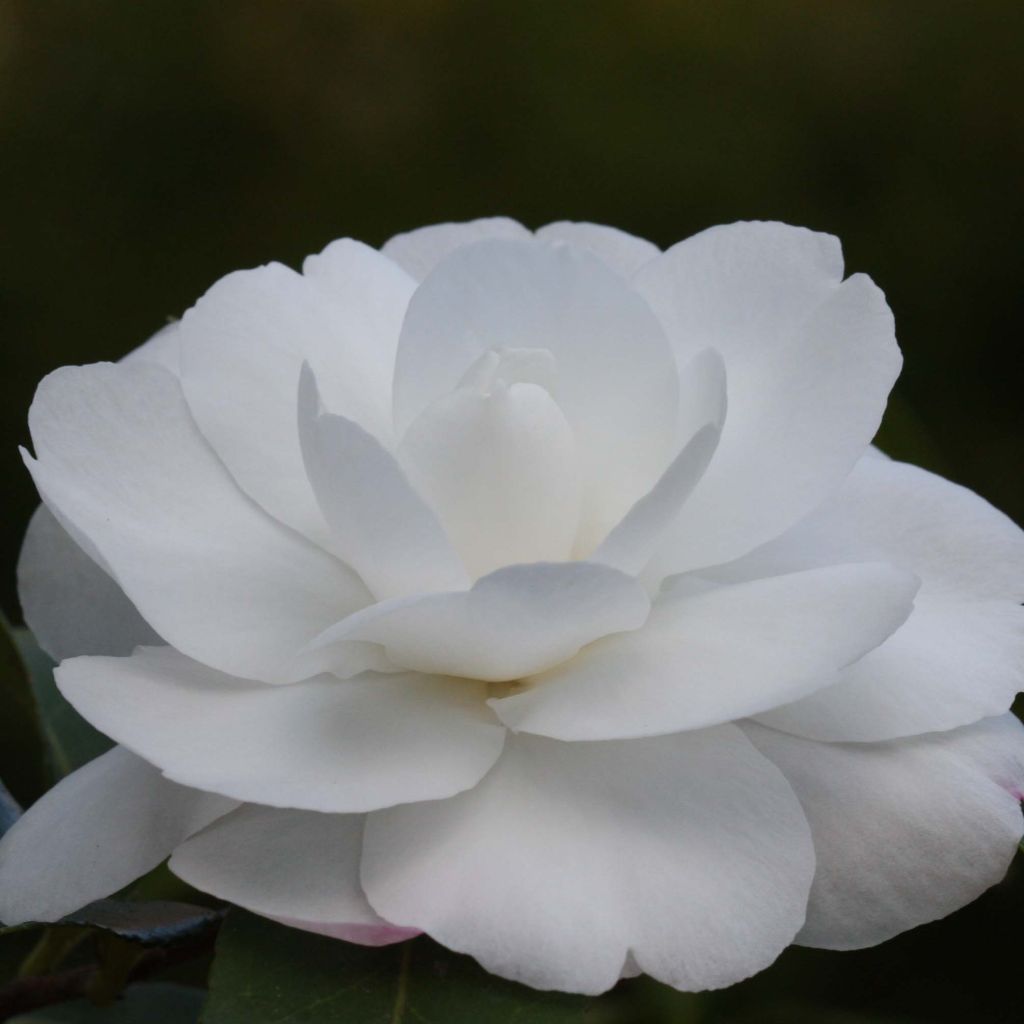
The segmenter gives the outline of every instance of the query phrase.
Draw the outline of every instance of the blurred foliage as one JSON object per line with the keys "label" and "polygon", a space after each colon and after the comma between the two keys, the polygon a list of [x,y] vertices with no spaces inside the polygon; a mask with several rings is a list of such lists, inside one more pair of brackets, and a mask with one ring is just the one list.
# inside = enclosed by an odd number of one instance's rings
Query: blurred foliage
{"label": "blurred foliage", "polygon": [[[4,788],[0,795],[0,834],[8,828],[17,804],[28,804],[49,787],[51,780],[49,761],[43,739],[43,721],[37,707],[26,656],[5,618],[0,614],[0,697],[4,713],[0,717],[0,749],[2,753],[0,783]],[[16,802],[13,811],[10,803],[12,799]]]}
{"label": "blurred foliage", "polygon": [[1019,226],[1024,222],[1024,127],[1022,123],[1024,7],[1019,1],[841,0],[575,2],[230,0],[134,3],[129,0],[6,0],[0,6],[0,170],[5,235],[0,260],[0,330],[7,357],[0,428],[7,527],[0,538],[3,606],[17,618],[11,568],[35,496],[14,446],[28,441],[25,413],[38,378],[57,365],[118,357],[188,307],[219,275],[276,258],[292,264],[341,234],[379,243],[395,231],[439,220],[503,211],[534,225],[559,217],[614,223],[666,244],[716,222],[772,217],[838,233],[851,269],[869,272],[889,295],[908,362],[884,443],[973,487],[1020,520],[1024,515],[1018,341],[1021,319]]}
{"label": "blurred foliage", "polygon": [[204,1024],[238,1024],[249,1021],[292,1021],[303,1024],[324,1024],[337,1019],[359,1024],[585,1024],[586,1001],[582,997],[532,990],[490,975],[468,958],[455,955],[423,938],[384,948],[362,947],[313,934],[291,930],[264,918],[234,910],[221,929],[209,983],[210,995],[203,1013]]}
{"label": "blurred foliage", "polygon": [[196,1024],[205,995],[197,988],[165,983],[129,985],[121,999],[109,1006],[96,1006],[84,998],[11,1018],[11,1024]]}
{"label": "blurred foliage", "polygon": [[[19,656],[19,661],[9,663],[0,679],[0,692],[7,717],[0,729],[0,775],[16,797],[27,805],[56,782],[109,749],[114,743],[82,718],[58,690],[54,677],[54,662],[36,643],[31,633],[24,626],[7,631],[5,622],[1,622],[0,651],[13,647]],[[31,781],[24,779],[26,765],[34,769]],[[27,697],[28,713],[24,707]]]}
{"label": "blurred foliage", "polygon": [[[235,0],[133,3],[129,0],[0,0],[0,179],[5,231],[0,257],[0,329],[5,355],[0,425],[5,527],[0,533],[0,598],[10,617],[19,618],[13,584],[16,551],[36,497],[14,447],[27,442],[26,413],[37,380],[56,365],[117,358],[192,303],[222,273],[278,258],[292,264],[341,234],[379,243],[393,232],[428,222],[502,212],[534,225],[562,217],[612,223],[666,244],[716,222],[771,217],[834,232],[843,238],[849,269],[868,272],[887,291],[907,360],[882,436],[883,447],[967,483],[1019,520],[1024,519],[1019,359],[1021,186],[1024,5],[1017,0],[839,0],[574,2]],[[1024,885],[1019,873],[965,911],[873,950],[842,954],[795,949],[755,979],[695,1004],[641,980],[626,982],[608,1004],[624,1020],[678,1022],[715,1018],[743,1022],[1017,1022],[1024,1019],[1016,950]]]}

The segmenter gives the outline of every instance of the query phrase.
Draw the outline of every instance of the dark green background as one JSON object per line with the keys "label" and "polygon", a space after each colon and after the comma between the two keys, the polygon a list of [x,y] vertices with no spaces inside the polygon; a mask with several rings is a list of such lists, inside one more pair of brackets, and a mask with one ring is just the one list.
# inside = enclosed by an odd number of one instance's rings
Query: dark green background
{"label": "dark green background", "polygon": [[[1024,5],[1018,0],[846,2],[467,2],[345,3],[257,0],[72,2],[67,0],[0,1],[0,333],[5,355],[0,408],[5,519],[0,536],[0,595],[9,614],[18,617],[12,582],[16,551],[35,496],[14,447],[27,441],[25,414],[37,379],[57,365],[118,357],[190,305],[217,276],[275,258],[293,263],[341,234],[374,242],[417,224],[501,212],[534,225],[561,217],[612,223],[666,244],[716,222],[771,217],[834,232],[844,240],[849,269],[869,272],[890,297],[907,362],[884,432],[884,446],[972,486],[1019,520],[1024,519],[1020,378],[1024,136],[1022,128]],[[869,1010],[876,1021],[1024,1021],[1018,978],[1024,886],[1018,880],[953,918],[866,953],[842,955],[795,952],[745,992],[824,1007]],[[829,1022],[820,1008],[807,1020]]]}

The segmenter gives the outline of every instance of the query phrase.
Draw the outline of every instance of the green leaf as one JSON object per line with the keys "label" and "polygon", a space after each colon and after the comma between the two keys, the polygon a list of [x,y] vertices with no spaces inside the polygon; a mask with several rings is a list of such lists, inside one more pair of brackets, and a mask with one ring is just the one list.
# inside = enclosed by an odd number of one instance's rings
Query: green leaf
{"label": "green leaf", "polygon": [[95,902],[61,919],[61,925],[77,925],[101,930],[126,940],[147,945],[172,945],[197,939],[206,933],[216,930],[224,916],[222,911],[173,901],[155,901],[133,902],[124,900],[104,899]]}
{"label": "green leaf", "polygon": [[28,668],[30,682],[45,739],[53,781],[58,780],[111,748],[113,743],[84,720],[58,691],[53,676],[54,662],[40,649],[27,629],[15,628],[12,632],[23,662]]}
{"label": "green leaf", "polygon": [[0,780],[0,837],[6,832],[22,814],[22,808]]}
{"label": "green leaf", "polygon": [[537,991],[493,977],[468,958],[452,954],[423,937],[383,949],[363,947],[285,927],[241,911],[231,911],[219,934],[210,981],[210,994],[202,1015],[203,1024],[276,1024],[324,1024],[344,1021],[348,1024],[562,1024],[581,1024],[587,999]]}
{"label": "green leaf", "polygon": [[10,1018],[9,1024],[194,1024],[198,1021],[203,998],[202,990],[187,986],[165,983],[148,983],[128,986],[120,998],[110,1005],[99,1007],[83,998]]}
{"label": "green leaf", "polygon": [[26,663],[19,651],[14,633],[4,617],[0,614],[0,704],[4,708],[0,719],[0,774],[13,797],[23,805],[29,804],[44,792],[50,784],[47,768],[42,726],[34,698]]}

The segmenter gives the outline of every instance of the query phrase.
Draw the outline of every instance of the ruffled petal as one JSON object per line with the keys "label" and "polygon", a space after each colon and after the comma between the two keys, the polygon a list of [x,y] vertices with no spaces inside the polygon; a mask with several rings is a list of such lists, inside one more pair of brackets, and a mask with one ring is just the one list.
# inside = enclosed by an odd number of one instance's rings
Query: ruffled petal
{"label": "ruffled petal", "polygon": [[463,222],[453,222],[426,226],[393,236],[382,247],[383,254],[400,266],[417,281],[423,280],[438,263],[457,249],[485,239],[530,239],[531,233],[523,225],[507,217],[492,217]]}
{"label": "ruffled petal", "polygon": [[233,678],[193,662],[169,648],[139,648],[131,658],[75,658],[55,670],[59,689],[81,714],[95,726],[158,766],[169,779],[245,801],[331,813],[359,812],[408,801],[444,798],[474,785],[500,755],[505,732],[485,709],[483,686],[472,682],[411,675],[366,675],[345,681],[324,677],[282,688]]}
{"label": "ruffled petal", "polygon": [[780,768],[799,798],[810,824],[818,863],[805,926],[797,939],[801,944],[832,949],[852,949],[873,945],[920,924],[942,917],[972,901],[1004,876],[1024,831],[1020,803],[1024,790],[1024,727],[1010,714],[950,732],[879,744],[822,744],[750,724],[744,727],[757,748]]}
{"label": "ruffled petal", "polygon": [[910,612],[917,583],[915,576],[879,563],[830,567],[729,586],[693,585],[689,579],[657,601],[646,625],[637,631],[597,641],[568,662],[530,680],[525,692],[490,701],[495,711],[510,728],[570,740],[596,740],[656,735],[731,721],[786,702],[833,682],[839,670],[882,642],[900,626]]}
{"label": "ruffled petal", "polygon": [[800,806],[782,776],[731,725],[696,733],[624,743],[565,743],[523,736],[512,738],[498,763],[477,788],[447,801],[400,807],[368,816],[361,878],[370,903],[385,918],[421,928],[450,949],[471,954],[493,973],[540,988],[599,994],[617,982],[630,954],[638,969],[680,989],[697,990],[729,985],[769,965],[800,929],[815,863],[810,838]]}
{"label": "ruffled petal", "polygon": [[9,926],[28,921],[52,921],[119,890],[158,865],[179,843],[237,806],[236,802],[181,786],[162,777],[159,770],[118,746],[66,777],[32,806],[0,840],[0,921]]}
{"label": "ruffled petal", "polygon": [[563,242],[588,250],[600,258],[612,269],[624,276],[629,277],[661,252],[653,243],[613,227],[585,222],[560,221],[548,224],[536,230],[536,236],[544,241]]}
{"label": "ruffled petal", "polygon": [[61,368],[40,384],[28,418],[38,459],[25,458],[41,495],[89,556],[107,569],[154,630],[170,644],[200,661],[248,678],[277,680],[282,663],[331,623],[369,602],[370,596],[354,573],[333,557],[277,523],[242,494],[196,430],[176,379],[161,367],[136,363]]}
{"label": "ruffled petal", "polygon": [[574,656],[582,646],[608,634],[639,628],[650,610],[649,598],[636,580],[608,567],[578,562],[511,566],[479,579],[470,590],[382,602],[344,620],[323,633],[297,662],[292,675],[301,679],[317,672],[332,672],[344,676],[352,657],[363,657],[366,645],[378,645],[392,664],[423,672],[492,681],[507,681],[530,675]]}
{"label": "ruffled petal", "polygon": [[725,373],[721,358],[714,350],[704,350],[684,370],[681,378],[680,431],[686,442],[652,489],[636,503],[589,557],[592,561],[609,565],[631,574],[638,574],[644,569],[679,516],[684,504],[699,482],[711,461],[718,446],[726,413]]}
{"label": "ruffled petal", "polygon": [[370,946],[386,945],[415,936],[418,930],[397,927],[379,917],[367,902],[358,878],[365,816],[347,814],[323,814],[247,804],[211,825],[176,848],[168,867],[191,886],[287,925]]}
{"label": "ruffled petal", "polygon": [[402,433],[428,406],[455,390],[468,372],[486,353],[526,349],[545,350],[552,355],[558,376],[552,393],[573,431],[583,487],[582,544],[592,549],[638,498],[653,485],[677,450],[678,371],[661,327],[643,299],[601,261],[583,249],[539,242],[485,241],[456,250],[429,275],[411,300],[399,342],[394,385],[396,429]]}
{"label": "ruffled petal", "polygon": [[332,535],[331,547],[356,569],[378,599],[468,586],[469,578],[436,515],[415,490],[393,455],[372,435],[350,419],[323,411],[317,383],[308,365],[302,371],[299,392],[299,429],[304,461],[309,481]]}
{"label": "ruffled petal", "polygon": [[308,362],[315,371],[328,409],[352,419],[387,444],[391,436],[390,386],[399,327],[415,283],[389,260],[365,245],[346,239],[332,243],[323,253],[307,260],[303,276],[279,264],[233,273],[215,284],[184,317],[180,323],[182,386],[199,428],[244,491],[271,514],[321,544],[328,544],[328,535],[305,474],[296,424],[296,398],[301,366]]}
{"label": "ruffled petal", "polygon": [[883,645],[844,671],[839,683],[765,716],[765,724],[822,740],[875,741],[952,728],[1005,712],[1024,683],[1024,531],[972,492],[916,467],[871,456],[862,460],[834,500],[775,542],[712,574],[718,579],[747,579],[841,561],[883,558],[916,574],[922,582],[910,620]]}
{"label": "ruffled petal", "polygon": [[783,532],[837,488],[874,436],[901,364],[892,315],[880,290],[861,274],[842,281],[842,259],[837,239],[780,224],[753,223],[713,228],[678,244],[640,269],[633,282],[661,319],[681,365],[698,350],[711,345],[723,356],[729,380],[729,412],[716,456],[660,554],[662,576],[735,558]]}

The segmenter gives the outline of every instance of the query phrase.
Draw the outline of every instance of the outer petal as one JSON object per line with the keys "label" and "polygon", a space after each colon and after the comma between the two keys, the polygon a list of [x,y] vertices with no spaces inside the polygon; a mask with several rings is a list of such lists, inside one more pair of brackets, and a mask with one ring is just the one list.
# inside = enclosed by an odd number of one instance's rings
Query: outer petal
{"label": "outer petal", "polygon": [[322,412],[318,386],[308,365],[303,368],[299,392],[299,431],[307,473],[321,510],[332,531],[332,547],[357,570],[376,596],[380,599],[437,590],[467,586],[470,579],[431,507],[417,494],[392,454],[374,437],[349,418]]}
{"label": "outer petal", "polygon": [[777,224],[738,224],[709,230],[678,244],[640,270],[633,282],[659,315],[680,359],[709,344],[721,352],[728,372],[730,410],[716,458],[677,523],[676,534],[663,551],[663,575],[732,559],[784,531],[838,487],[874,435],[901,363],[891,314],[880,291],[862,274],[841,283],[842,259],[836,239]]}
{"label": "outer petal", "polygon": [[296,425],[296,396],[301,365],[307,361],[316,372],[327,407],[352,419],[386,442],[390,436],[390,383],[398,332],[414,282],[376,251],[350,240],[341,240],[307,261],[307,277],[278,264],[228,275],[212,287],[181,320],[182,382],[187,399],[200,429],[243,489],[276,517],[323,544],[328,535],[305,476]]}
{"label": "outer petal", "polygon": [[180,375],[180,321],[172,321],[159,330],[146,341],[123,357],[122,363],[145,362],[161,366],[178,376]]}
{"label": "outer petal", "polygon": [[511,728],[569,740],[594,740],[662,734],[729,721],[761,711],[828,684],[840,669],[876,646],[899,627],[910,612],[917,581],[914,576],[878,563],[834,567],[722,587],[683,587],[660,598],[642,630],[597,641],[572,660],[529,681],[531,689],[490,703],[501,719]]}
{"label": "outer petal", "polygon": [[696,990],[726,986],[770,964],[801,926],[814,863],[808,828],[789,786],[732,725],[699,733],[621,743],[565,744],[527,736],[512,739],[498,764],[476,789],[448,801],[391,809],[368,817],[361,877],[371,905],[388,919],[418,926],[449,948],[472,954],[491,972],[538,987],[598,994],[616,983],[630,953],[639,969],[678,988]]}
{"label": "outer petal", "polygon": [[0,920],[9,926],[28,921],[53,921],[121,888],[158,865],[181,841],[238,805],[231,800],[185,788],[163,778],[156,769],[122,748],[114,748],[61,781],[26,812],[0,841]]}
{"label": "outer petal", "polygon": [[659,476],[676,449],[677,369],[660,325],[644,301],[596,257],[576,247],[553,247],[537,242],[488,241],[457,250],[437,267],[414,294],[403,327],[395,366],[395,426],[401,433],[426,407],[456,389],[468,370],[487,352],[521,348],[546,349],[554,356],[558,373],[555,398],[573,429],[584,486],[584,533],[592,548]]}
{"label": "outer petal", "polygon": [[183,880],[198,889],[285,924],[371,946],[394,943],[418,934],[415,929],[398,928],[381,919],[367,902],[358,878],[365,816],[358,815],[328,814],[265,807],[249,804],[214,823],[176,849],[168,866]]}
{"label": "outer petal", "polygon": [[30,521],[18,562],[18,589],[25,620],[41,647],[56,661],[84,654],[126,655],[140,644],[157,645],[162,641],[144,620],[114,580],[76,544],[45,506],[41,504]]}
{"label": "outer petal", "polygon": [[519,382],[484,393],[463,387],[429,407],[407,430],[398,453],[411,479],[437,512],[474,579],[507,565],[569,558],[580,519],[580,486],[573,433],[560,409],[545,389],[533,383]]}
{"label": "outer petal", "polygon": [[354,651],[368,644],[379,644],[392,664],[424,672],[493,681],[515,680],[572,657],[584,645],[607,634],[636,629],[645,621],[651,605],[645,591],[634,579],[606,566],[580,562],[510,566],[478,580],[470,590],[384,602],[343,620],[320,636],[295,668],[296,678],[321,670],[341,673]]}
{"label": "outer petal", "polygon": [[561,221],[548,224],[538,229],[535,236],[546,241],[565,242],[589,250],[604,261],[611,268],[624,276],[629,277],[645,264],[660,254],[659,248],[650,242],[613,227],[584,222]]}
{"label": "outer petal", "polygon": [[176,380],[163,368],[140,364],[116,366],[98,365],[58,370],[41,383],[30,411],[30,425],[39,461],[26,459],[41,494],[94,560],[106,565],[129,598],[159,635],[189,656],[248,678],[276,679],[282,662],[329,624],[368,601],[370,597],[354,574],[338,561],[276,523],[243,496],[196,431]]}
{"label": "outer petal", "polygon": [[1024,830],[1019,804],[1024,790],[1024,729],[1012,715],[1006,715],[951,732],[875,745],[816,743],[750,724],[744,727],[757,747],[781,768],[800,799],[811,826],[818,863],[805,926],[798,939],[802,944],[834,949],[848,949],[874,945],[912,927],[944,916],[971,901],[1004,876]]}
{"label": "outer petal", "polygon": [[863,459],[836,498],[782,538],[730,566],[714,570],[717,578],[750,578],[843,560],[883,558],[918,575],[923,582],[909,621],[881,647],[844,671],[841,682],[765,717],[766,724],[818,739],[872,741],[956,727],[1007,710],[1024,681],[1024,532],[975,494],[915,467],[873,457]]}
{"label": "outer petal", "polygon": [[384,245],[381,251],[418,281],[423,280],[437,264],[457,249],[485,239],[530,239],[531,233],[523,225],[507,217],[493,217],[464,222],[443,223],[420,228],[393,236]]}
{"label": "outer petal", "polygon": [[140,648],[130,659],[80,658],[63,663],[55,673],[60,690],[89,722],[157,765],[168,778],[239,799],[269,805],[327,812],[359,812],[408,801],[443,798],[474,785],[499,756],[505,731],[491,720],[483,705],[484,687],[468,682],[406,675],[364,676],[345,681],[325,677],[287,687],[274,687],[228,677],[189,660],[168,648]]}

